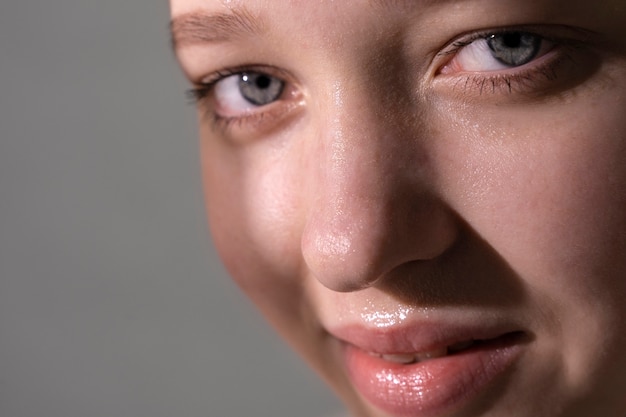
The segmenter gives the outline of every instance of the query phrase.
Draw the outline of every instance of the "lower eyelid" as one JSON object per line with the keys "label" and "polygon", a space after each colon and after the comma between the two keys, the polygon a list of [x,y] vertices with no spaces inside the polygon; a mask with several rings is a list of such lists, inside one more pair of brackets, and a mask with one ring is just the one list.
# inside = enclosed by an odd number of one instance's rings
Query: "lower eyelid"
{"label": "lower eyelid", "polygon": [[[220,113],[226,117],[230,117],[226,114],[246,113],[258,107],[253,104],[248,102],[242,97],[237,97],[238,93],[232,90],[238,88],[238,82],[237,77],[240,75],[236,74],[222,79],[213,85],[212,90],[213,99],[215,104],[215,109],[216,113]],[[231,109],[234,104],[242,107],[241,109]]]}
{"label": "lower eyelid", "polygon": [[501,93],[521,95],[519,97],[530,97],[539,96],[549,91],[557,90],[561,84],[566,85],[569,78],[573,77],[574,65],[566,65],[574,62],[570,52],[564,47],[557,46],[536,60],[522,66],[499,71],[473,72],[462,72],[446,74],[441,73],[435,76],[435,88],[439,91],[444,88],[456,93],[460,93],[464,96],[480,96],[487,92],[495,94]]}
{"label": "lower eyelid", "polygon": [[[275,106],[279,106],[284,104],[288,101],[293,99],[295,96],[293,87],[281,80],[284,84],[282,91],[275,101],[262,105],[256,105],[252,103],[246,102],[245,98],[241,97],[239,98],[242,105],[246,106],[246,109],[227,111],[227,105],[220,105],[219,101],[215,96],[218,87],[217,84],[213,86],[213,93],[214,111],[223,118],[228,119],[246,118],[247,117],[254,116],[258,113],[263,113]],[[227,113],[234,113],[231,115],[225,114]]]}
{"label": "lower eyelid", "polygon": [[455,62],[455,57],[451,59],[439,69],[437,73],[445,76],[457,74],[485,74],[485,76],[493,75],[495,73],[507,73],[511,74],[526,70],[534,65],[537,66],[552,58],[561,51],[559,51],[559,46],[550,41],[545,41],[549,43],[538,52],[535,58],[525,64],[518,66],[508,67],[503,64],[503,67],[498,69],[476,70],[467,70],[459,67]]}
{"label": "lower eyelid", "polygon": [[211,118],[209,122],[214,131],[237,142],[245,142],[266,134],[277,129],[281,128],[287,124],[300,113],[305,104],[302,95],[297,90],[283,92],[283,98],[277,101],[250,111],[243,115],[239,116],[231,117],[219,115],[214,111],[210,112]]}
{"label": "lower eyelid", "polygon": [[[246,73],[252,73],[265,75],[272,78],[278,79],[284,83],[283,93],[279,97],[288,97],[285,93],[289,90],[295,89],[293,79],[289,73],[281,69],[270,66],[258,65],[241,65],[222,70],[216,71],[209,75],[202,78],[196,85],[200,86],[193,89],[191,95],[205,100],[209,100],[214,107],[215,103],[215,95],[217,86],[226,81],[231,77],[236,77]],[[251,103],[252,107],[264,107],[264,105],[256,106]]]}

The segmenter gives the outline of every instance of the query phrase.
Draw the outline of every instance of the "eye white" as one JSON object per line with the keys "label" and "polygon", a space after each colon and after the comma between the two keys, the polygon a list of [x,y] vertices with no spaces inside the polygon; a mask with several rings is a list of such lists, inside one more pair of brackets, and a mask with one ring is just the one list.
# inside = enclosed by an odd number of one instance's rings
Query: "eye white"
{"label": "eye white", "polygon": [[214,87],[214,96],[217,103],[221,110],[230,113],[242,113],[256,108],[257,106],[245,99],[242,95],[239,87],[239,83],[241,76],[238,74],[234,74],[223,79],[217,82]]}
{"label": "eye white", "polygon": [[[504,70],[521,66],[533,61],[547,52],[551,47],[551,43],[541,39],[538,35],[522,34],[515,34],[512,36],[519,36],[521,41],[526,43],[510,47],[510,51],[506,51],[507,46],[503,40],[506,35],[493,35],[490,37],[478,39],[460,49],[455,56],[455,67],[464,71],[477,72],[483,72]],[[518,64],[504,62],[501,56],[508,56],[512,59],[517,56]],[[494,43],[501,50],[494,50]],[[501,58],[497,57],[500,52]]]}
{"label": "eye white", "polygon": [[228,116],[234,116],[245,113],[278,100],[282,92],[285,83],[280,79],[263,74],[251,72],[252,73],[239,73],[228,76],[217,82],[214,87],[214,95],[217,105],[221,112]]}
{"label": "eye white", "polygon": [[478,39],[461,49],[457,54],[455,58],[457,65],[465,71],[495,71],[509,68],[509,67],[497,60],[492,54],[486,39]]}

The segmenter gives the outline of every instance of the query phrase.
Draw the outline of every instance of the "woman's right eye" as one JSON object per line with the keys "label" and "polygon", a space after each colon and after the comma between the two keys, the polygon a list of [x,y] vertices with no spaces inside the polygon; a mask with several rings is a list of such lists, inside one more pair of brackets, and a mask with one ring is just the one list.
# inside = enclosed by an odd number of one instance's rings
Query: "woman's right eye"
{"label": "woman's right eye", "polygon": [[280,99],[283,94],[285,87],[285,82],[278,78],[264,73],[251,71],[235,73],[224,77],[212,83],[212,98],[214,101],[214,108],[218,116],[226,118],[235,118],[243,116],[256,110],[257,108],[268,105]]}
{"label": "woman's right eye", "polygon": [[244,141],[259,137],[283,126],[304,104],[300,88],[291,75],[279,68],[264,66],[250,66],[217,71],[197,82],[195,87],[188,91],[188,95],[209,118],[205,120],[208,125],[217,129],[219,133],[234,139]]}

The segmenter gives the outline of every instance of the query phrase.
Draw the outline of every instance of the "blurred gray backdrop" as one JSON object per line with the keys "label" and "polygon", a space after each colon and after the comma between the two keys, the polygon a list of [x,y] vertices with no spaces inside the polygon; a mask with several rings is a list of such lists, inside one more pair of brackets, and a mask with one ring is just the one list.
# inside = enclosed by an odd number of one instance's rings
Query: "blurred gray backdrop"
{"label": "blurred gray backdrop", "polygon": [[271,331],[226,276],[214,254],[205,223],[196,140],[195,113],[184,97],[185,83],[168,48],[168,3],[146,0],[3,0],[0,5],[0,417],[214,417],[316,417],[339,407],[327,389]]}

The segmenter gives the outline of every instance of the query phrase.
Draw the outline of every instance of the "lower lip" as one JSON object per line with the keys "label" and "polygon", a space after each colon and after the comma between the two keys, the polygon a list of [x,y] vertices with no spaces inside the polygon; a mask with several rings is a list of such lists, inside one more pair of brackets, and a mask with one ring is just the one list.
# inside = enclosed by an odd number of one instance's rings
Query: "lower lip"
{"label": "lower lip", "polygon": [[503,337],[467,350],[443,357],[406,365],[389,362],[348,344],[345,350],[348,373],[357,391],[372,405],[393,416],[432,417],[444,415],[463,408],[475,403],[495,380],[506,372],[520,355],[523,348],[510,337]]}

